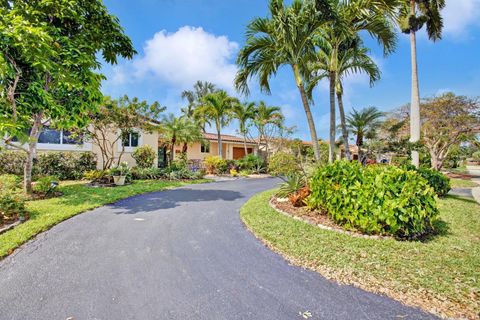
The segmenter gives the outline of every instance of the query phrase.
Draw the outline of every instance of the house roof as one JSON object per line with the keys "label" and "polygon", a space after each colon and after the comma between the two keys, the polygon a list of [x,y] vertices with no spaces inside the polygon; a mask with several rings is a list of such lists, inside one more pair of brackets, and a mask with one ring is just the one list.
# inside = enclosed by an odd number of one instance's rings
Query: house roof
{"label": "house roof", "polygon": [[[244,139],[245,138],[232,135],[221,134],[221,137],[222,141],[228,142],[232,142],[243,143],[244,141]],[[213,141],[213,142],[217,141],[217,134],[213,133],[203,133],[204,137],[206,140]],[[247,143],[250,144],[255,144],[255,141],[248,138],[247,139]]]}

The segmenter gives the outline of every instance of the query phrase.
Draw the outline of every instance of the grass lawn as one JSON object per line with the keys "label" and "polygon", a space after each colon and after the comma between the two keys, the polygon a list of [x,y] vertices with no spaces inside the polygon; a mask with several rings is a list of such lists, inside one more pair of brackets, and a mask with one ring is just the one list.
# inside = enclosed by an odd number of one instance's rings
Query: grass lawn
{"label": "grass lawn", "polygon": [[451,179],[450,183],[452,188],[472,188],[480,186],[476,183],[470,180],[458,179]]}
{"label": "grass lawn", "polygon": [[438,201],[442,219],[438,224],[440,234],[425,242],[396,241],[392,239],[382,240],[360,238],[322,229],[280,214],[268,205],[268,201],[275,191],[267,191],[252,198],[241,210],[241,216],[248,228],[274,250],[282,254],[294,264],[316,270],[326,277],[343,283],[357,286],[366,290],[384,294],[410,305],[420,307],[428,311],[449,317],[462,317],[477,319],[480,309],[479,283],[480,279],[480,206],[472,200],[450,197]]}
{"label": "grass lawn", "polygon": [[194,183],[205,182],[209,180],[199,180],[186,182],[176,181],[164,181],[150,180],[148,181],[136,181],[132,184],[120,187],[110,188],[94,188],[86,186],[84,182],[64,182],[60,187],[59,191],[64,192],[63,196],[46,200],[28,201],[27,206],[30,216],[29,220],[11,230],[0,235],[0,258],[6,256],[19,246],[38,234],[48,229],[62,221],[85,211],[129,197],[134,195],[166,189]]}

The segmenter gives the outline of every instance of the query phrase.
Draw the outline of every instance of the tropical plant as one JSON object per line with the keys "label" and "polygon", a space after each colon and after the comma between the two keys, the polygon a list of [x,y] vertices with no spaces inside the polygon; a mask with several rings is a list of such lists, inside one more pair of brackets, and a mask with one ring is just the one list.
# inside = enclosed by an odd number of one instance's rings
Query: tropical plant
{"label": "tropical plant", "polygon": [[346,117],[346,121],[348,129],[356,136],[356,143],[355,143],[358,148],[358,159],[361,164],[364,160],[362,154],[362,148],[365,139],[371,139],[375,137],[377,130],[381,123],[381,119],[384,115],[384,113],[379,111],[376,107],[369,107],[358,111],[355,109]]}
{"label": "tropical plant", "polygon": [[195,111],[196,116],[204,117],[208,121],[214,122],[216,129],[217,133],[218,151],[218,156],[222,159],[222,146],[221,129],[227,125],[231,121],[232,117],[232,110],[235,105],[239,103],[237,99],[232,97],[228,95],[226,91],[222,90],[207,95],[202,99],[202,103]]}
{"label": "tropical plant", "polygon": [[238,166],[241,170],[247,170],[251,172],[258,173],[256,174],[261,173],[265,171],[265,163],[262,158],[256,155],[251,154],[247,154],[246,156],[241,159],[237,160]]}
{"label": "tropical plant", "polygon": [[296,193],[307,185],[306,177],[300,174],[292,174],[288,176],[287,176],[285,180],[285,181],[280,184],[279,189],[276,194],[277,197],[283,198],[287,198],[291,195]]}
{"label": "tropical plant", "polygon": [[282,130],[283,127],[284,117],[279,107],[266,105],[264,101],[260,101],[257,106],[255,112],[255,118],[253,122],[258,132],[259,137],[258,140],[258,144],[264,144],[267,156],[268,158],[269,144],[278,131]]}
{"label": "tropical plant", "polygon": [[[410,142],[415,143],[420,140],[421,132],[420,98],[417,61],[416,38],[416,33],[426,24],[427,35],[429,39],[435,41],[441,39],[443,26],[443,19],[441,15],[441,11],[445,6],[445,0],[401,0],[397,21],[403,33],[410,35],[411,58],[412,80],[411,86],[410,123]],[[419,167],[419,154],[417,150],[412,150],[412,164]]]}
{"label": "tropical plant", "polygon": [[[43,127],[47,122],[63,129],[86,126],[89,121],[89,114],[100,104],[102,95],[100,88],[103,77],[98,71],[101,56],[105,62],[112,64],[117,63],[117,57],[130,58],[135,54],[131,41],[124,33],[117,18],[109,12],[101,0],[82,1],[78,0],[60,1],[41,0],[35,1],[13,0],[0,2],[0,68],[2,75],[0,113],[2,122],[6,119],[13,119],[0,125],[3,130],[0,134],[5,143],[26,153],[27,157],[24,170],[24,188],[27,193],[32,193],[32,168],[38,140]],[[12,143],[14,137],[18,138],[23,144]]]}
{"label": "tropical plant", "polygon": [[307,202],[312,208],[324,211],[337,223],[348,229],[356,229],[368,234],[388,234],[402,238],[414,238],[422,235],[432,230],[439,213],[436,203],[436,194],[425,179],[415,172],[401,169],[396,167],[375,165],[363,167],[356,162],[338,161],[332,164],[319,168],[310,182],[311,194]]}
{"label": "tropical plant", "polygon": [[[328,78],[330,86],[330,129],[329,162],[333,161],[336,134],[335,113],[335,96],[343,93],[342,79],[352,73],[367,71],[373,67],[374,79],[379,79],[378,69],[373,62],[367,55],[368,50],[364,48],[359,33],[365,31],[382,45],[385,54],[392,52],[396,42],[396,35],[390,17],[395,11],[396,1],[371,1],[353,0],[351,1],[335,1],[332,7],[335,12],[335,19],[318,31],[317,44],[319,48],[317,52],[318,60],[313,65],[314,70],[319,71],[312,80],[314,86],[321,78]],[[345,125],[345,119],[343,107],[343,101],[338,99],[343,138],[347,153],[349,158],[348,145],[348,135]],[[363,58],[367,70],[359,67],[358,54]],[[353,54],[357,54],[357,60],[353,62]],[[312,90],[312,84],[308,85]]]}
{"label": "tropical plant", "polygon": [[199,107],[202,103],[204,97],[209,94],[213,93],[217,90],[216,86],[212,83],[205,81],[197,81],[194,85],[192,90],[186,90],[181,93],[182,99],[186,99],[188,103],[187,107],[181,108],[182,115],[187,118],[194,119],[199,124],[203,131],[205,131],[206,122],[204,118],[199,116],[195,114],[195,109]]}
{"label": "tropical plant", "polygon": [[43,176],[36,181],[33,188],[35,192],[44,195],[46,195],[52,192],[58,185],[58,178],[54,176]]}
{"label": "tropical plant", "polygon": [[153,167],[155,161],[156,155],[156,153],[154,149],[149,145],[145,145],[140,147],[139,147],[133,152],[132,156],[133,158],[136,162],[137,166],[141,168],[149,168]]}
{"label": "tropical plant", "polygon": [[169,115],[164,116],[161,122],[160,131],[162,134],[164,139],[167,143],[169,147],[169,163],[172,164],[174,160],[175,151],[175,145],[179,144],[183,144],[182,153],[186,153],[188,145],[195,142],[199,142],[203,141],[203,135],[200,126],[194,121],[188,118],[176,117],[172,114],[167,114]]}
{"label": "tropical plant", "polygon": [[207,156],[203,161],[203,163],[206,169],[207,173],[212,174],[220,174],[226,172],[227,168],[227,161],[218,156]]}
{"label": "tropical plant", "polygon": [[279,151],[272,155],[269,160],[268,165],[268,170],[271,175],[277,176],[281,176],[285,177],[290,176],[297,174],[301,171],[300,164],[299,162],[293,153]]}
{"label": "tropical plant", "polygon": [[244,148],[245,154],[248,154],[247,143],[247,136],[249,132],[249,125],[251,121],[253,121],[256,115],[256,108],[255,103],[251,102],[245,102],[236,104],[235,104],[232,110],[233,117],[239,122],[239,132],[242,134],[244,142]]}
{"label": "tropical plant", "polygon": [[312,140],[315,158],[320,160],[320,155],[316,130],[306,91],[308,76],[307,62],[315,60],[315,46],[314,39],[317,31],[329,18],[330,12],[327,6],[318,11],[314,1],[308,1],[294,0],[290,6],[285,6],[282,0],[269,0],[269,6],[270,16],[266,18],[256,18],[248,24],[246,34],[247,38],[245,46],[241,50],[237,59],[239,70],[235,79],[235,87],[241,92],[248,95],[249,91],[248,83],[251,77],[258,77],[261,91],[271,94],[269,79],[276,74],[280,66],[287,66],[292,69],[295,81],[300,94],[307,119]]}

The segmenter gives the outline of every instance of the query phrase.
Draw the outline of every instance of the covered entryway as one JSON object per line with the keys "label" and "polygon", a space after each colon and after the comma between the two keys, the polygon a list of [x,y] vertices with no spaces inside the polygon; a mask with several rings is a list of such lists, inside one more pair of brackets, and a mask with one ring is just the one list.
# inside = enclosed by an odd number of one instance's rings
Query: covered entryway
{"label": "covered entryway", "polygon": [[[242,147],[233,147],[233,159],[235,160],[242,159],[244,156],[245,158],[245,149]],[[253,148],[247,148],[247,152],[248,154],[252,154],[253,152]]]}

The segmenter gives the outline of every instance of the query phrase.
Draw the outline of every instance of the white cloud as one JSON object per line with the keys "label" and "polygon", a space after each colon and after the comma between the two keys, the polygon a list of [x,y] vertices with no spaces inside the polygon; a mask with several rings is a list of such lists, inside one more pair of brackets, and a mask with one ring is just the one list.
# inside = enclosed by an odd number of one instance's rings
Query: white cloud
{"label": "white cloud", "polygon": [[463,37],[468,34],[468,28],[473,25],[480,25],[480,0],[446,0],[446,6],[442,13],[444,18],[444,33],[448,36],[452,36]]}
{"label": "white cloud", "polygon": [[237,68],[231,61],[238,49],[238,44],[229,40],[226,36],[217,36],[207,32],[200,27],[185,26],[173,33],[169,33],[165,30],[156,33],[153,38],[147,41],[144,50],[144,56],[134,61],[135,77],[140,79],[150,75],[172,86],[182,88],[189,88],[198,80],[209,81],[227,89],[232,89],[233,81]]}

